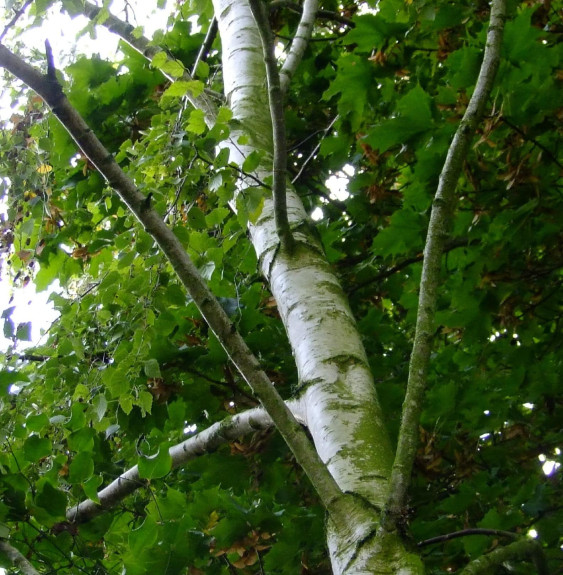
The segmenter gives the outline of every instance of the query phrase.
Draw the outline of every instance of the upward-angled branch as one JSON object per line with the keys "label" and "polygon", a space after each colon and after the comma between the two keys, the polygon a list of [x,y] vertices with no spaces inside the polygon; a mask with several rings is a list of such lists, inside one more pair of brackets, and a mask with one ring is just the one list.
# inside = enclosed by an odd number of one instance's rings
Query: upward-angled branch
{"label": "upward-angled branch", "polygon": [[280,83],[282,94],[286,94],[291,80],[298,66],[301,61],[313,32],[313,28],[318,9],[319,0],[305,0],[303,4],[302,15],[294,38],[291,44],[290,50],[280,72]]}
{"label": "upward-angled branch", "polygon": [[277,232],[282,248],[288,252],[292,252],[294,241],[288,221],[286,194],[287,153],[283,99],[276,59],[273,38],[266,9],[263,0],[248,0],[258,28],[262,44],[268,84],[270,114],[272,119],[274,156],[273,163],[273,191],[275,223]]}
{"label": "upward-angled branch", "polygon": [[13,566],[20,570],[25,575],[39,575],[39,573],[31,564],[20,551],[5,541],[0,540],[0,551],[6,555],[11,562]]}
{"label": "upward-angled branch", "polygon": [[486,103],[490,94],[499,63],[505,16],[505,0],[493,0],[484,56],[476,86],[465,113],[450,145],[433,203],[425,246],[415,336],[409,368],[409,373],[396,454],[393,466],[388,500],[384,512],[384,528],[393,529],[405,504],[418,442],[418,426],[422,410],[434,329],[434,320],[441,268],[441,259],[445,242],[449,235],[455,203],[455,191],[464,160],[473,134],[483,115]]}
{"label": "upward-angled branch", "polygon": [[150,204],[150,194],[147,198],[140,192],[133,181],[121,168],[67,99],[58,83],[38,71],[0,44],[0,65],[20,79],[41,96],[87,157],[122,199],[163,251],[176,273],[217,338],[241,374],[263,405],[309,478],[328,512],[338,515],[341,509],[342,493],[303,430],[259,364],[256,358],[204,281],[179,240],[167,226],[154,208]]}

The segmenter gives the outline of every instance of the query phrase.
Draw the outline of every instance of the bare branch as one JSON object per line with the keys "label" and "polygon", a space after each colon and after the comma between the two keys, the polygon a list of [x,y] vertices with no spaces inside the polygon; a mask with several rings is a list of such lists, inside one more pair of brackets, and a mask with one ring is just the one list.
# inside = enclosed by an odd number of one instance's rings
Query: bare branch
{"label": "bare branch", "polygon": [[270,112],[272,121],[274,158],[273,163],[273,186],[274,212],[276,229],[282,248],[290,253],[293,249],[294,241],[288,221],[286,195],[287,151],[283,102],[283,98],[274,50],[273,37],[263,0],[249,0],[250,7],[258,28],[262,43],[268,86]]}
{"label": "bare branch", "polygon": [[282,94],[286,94],[291,80],[302,59],[312,34],[315,21],[318,9],[319,0],[304,0],[302,11],[302,15],[294,38],[291,44],[290,50],[280,72],[280,83]]}
{"label": "bare branch", "polygon": [[6,541],[0,540],[0,552],[4,553],[12,563],[14,567],[18,568],[24,575],[39,575],[39,573],[29,562],[21,552]]}
{"label": "bare branch", "polygon": [[520,539],[521,536],[515,533],[496,529],[478,528],[470,528],[435,537],[421,541],[417,545],[418,548],[439,543],[442,543],[450,540],[467,536],[479,535],[507,537],[513,539]]}
{"label": "bare branch", "polygon": [[470,562],[460,573],[460,575],[486,575],[494,572],[496,567],[506,562],[513,561],[519,563],[526,560],[534,563],[538,575],[549,575],[549,571],[543,551],[539,542],[530,538],[522,538],[506,546],[497,548],[489,553],[481,556]]}
{"label": "bare branch", "polygon": [[329,133],[337,120],[339,119],[339,115],[336,115],[323,132],[323,134],[320,140],[312,151],[303,163],[296,176],[292,180],[293,185],[297,181],[303,172],[307,164],[315,157],[319,150],[323,139],[326,138]]}
{"label": "bare branch", "polygon": [[425,247],[416,328],[409,368],[409,374],[397,449],[390,482],[389,497],[384,510],[382,525],[385,530],[393,530],[401,516],[401,511],[405,504],[418,442],[418,427],[423,404],[430,356],[434,332],[434,318],[440,278],[442,253],[452,223],[457,183],[472,136],[483,115],[487,100],[490,94],[499,63],[505,16],[505,0],[493,0],[484,56],[474,92],[450,146],[441,174],[433,204]]}
{"label": "bare branch", "polygon": [[[220,422],[214,424],[205,430],[170,448],[169,452],[172,459],[172,469],[177,468],[201,455],[211,452],[226,443],[259,430],[265,430],[272,426],[272,420],[263,408],[255,408],[227,418]],[[74,523],[82,523],[89,520],[115,505],[137,489],[147,484],[139,477],[138,468],[136,464],[98,493],[99,503],[89,500],[84,501],[67,511],[67,519]]]}
{"label": "bare branch", "polygon": [[[408,258],[389,268],[382,270],[374,276],[353,286],[347,291],[348,295],[352,294],[376,282],[378,282],[391,276],[407,267],[424,259],[424,253],[420,253]],[[443,254],[461,247],[468,247],[479,242],[475,239],[471,240],[461,237],[459,238],[455,238],[443,245]]]}
{"label": "bare branch", "polygon": [[38,71],[0,44],[0,65],[19,78],[42,97],[85,155],[114,189],[160,247],[204,318],[230,358],[269,414],[299,463],[310,479],[321,500],[329,512],[340,513],[343,494],[299,424],[261,367],[258,360],[248,346],[199,273],[180,241],[150,204],[150,196],[144,196],[132,180],[122,169],[66,98],[60,86]]}

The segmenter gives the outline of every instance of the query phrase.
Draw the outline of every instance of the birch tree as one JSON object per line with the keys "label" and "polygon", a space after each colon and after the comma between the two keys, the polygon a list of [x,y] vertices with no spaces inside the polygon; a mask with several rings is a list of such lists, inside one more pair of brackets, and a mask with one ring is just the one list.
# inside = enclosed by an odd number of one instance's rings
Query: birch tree
{"label": "birch tree", "polygon": [[[537,501],[547,479],[536,462],[532,480],[516,489],[492,463],[499,443],[511,439],[526,445],[521,461],[530,466],[539,454],[556,469],[559,437],[552,431],[560,399],[552,382],[538,385],[541,371],[555,368],[561,268],[559,234],[542,207],[549,196],[554,214],[562,203],[551,187],[560,166],[553,143],[554,105],[540,95],[535,116],[531,82],[551,90],[557,61],[552,6],[506,6],[503,0],[485,6],[387,2],[374,7],[226,0],[170,6],[169,29],[149,40],[133,23],[129,3],[121,15],[83,0],[56,5],[72,17],[87,16],[90,30],[103,27],[122,39],[116,64],[82,57],[63,65],[52,38],[42,54],[28,54],[13,33],[30,15],[40,24],[50,3],[15,4],[0,45],[0,64],[12,78],[14,98],[24,93],[23,111],[11,118],[3,137],[2,163],[9,218],[4,221],[4,254],[16,285],[33,281],[41,291],[57,278],[64,290],[50,296],[61,315],[37,349],[21,350],[29,326],[12,322],[13,307],[4,309],[5,335],[13,340],[3,359],[2,549],[8,567],[27,573],[329,573],[342,574],[500,573],[507,564],[518,572],[546,573],[558,537],[544,535],[556,519],[557,482]],[[488,261],[520,227],[536,241],[523,258],[521,244],[497,265]],[[325,183],[347,165],[349,191],[345,200],[335,198]],[[500,370],[513,387],[501,392],[487,380]],[[538,67],[521,65],[521,36]],[[506,215],[493,225],[490,214],[506,205]],[[536,426],[546,438],[533,442],[528,427]],[[314,207],[326,212],[316,225],[310,217]],[[541,314],[545,302],[556,311],[546,320]],[[553,404],[538,420],[538,406]],[[537,202],[522,199],[533,188]],[[521,275],[510,275],[516,257]]]}

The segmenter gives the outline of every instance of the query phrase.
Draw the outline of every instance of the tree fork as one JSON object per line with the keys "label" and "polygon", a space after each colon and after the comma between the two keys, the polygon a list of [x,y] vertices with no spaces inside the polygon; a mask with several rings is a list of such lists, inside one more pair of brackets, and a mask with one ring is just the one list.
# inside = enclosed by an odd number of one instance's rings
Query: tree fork
{"label": "tree fork", "polygon": [[58,83],[52,82],[49,76],[44,76],[0,43],[0,65],[20,79],[42,97],[85,155],[115,190],[161,248],[210,327],[243,377],[262,403],[298,461],[308,476],[328,512],[343,521],[346,513],[341,504],[346,499],[301,427],[259,364],[256,358],[204,281],[179,240],[167,226],[153,207],[147,205],[146,198],[124,172],[67,99]]}

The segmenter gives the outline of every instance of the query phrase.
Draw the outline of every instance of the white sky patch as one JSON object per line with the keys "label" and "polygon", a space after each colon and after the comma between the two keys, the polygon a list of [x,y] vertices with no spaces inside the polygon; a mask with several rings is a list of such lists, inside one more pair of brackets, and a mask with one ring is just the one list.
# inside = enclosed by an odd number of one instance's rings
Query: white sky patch
{"label": "white sky patch", "polygon": [[354,174],[355,170],[353,166],[346,164],[342,169],[342,170],[330,176],[325,183],[330,192],[330,198],[343,201],[349,197],[348,187],[350,179]]}
{"label": "white sky patch", "polygon": [[311,214],[311,219],[315,221],[319,221],[319,220],[323,219],[324,215],[322,208],[318,207],[316,207]]}

